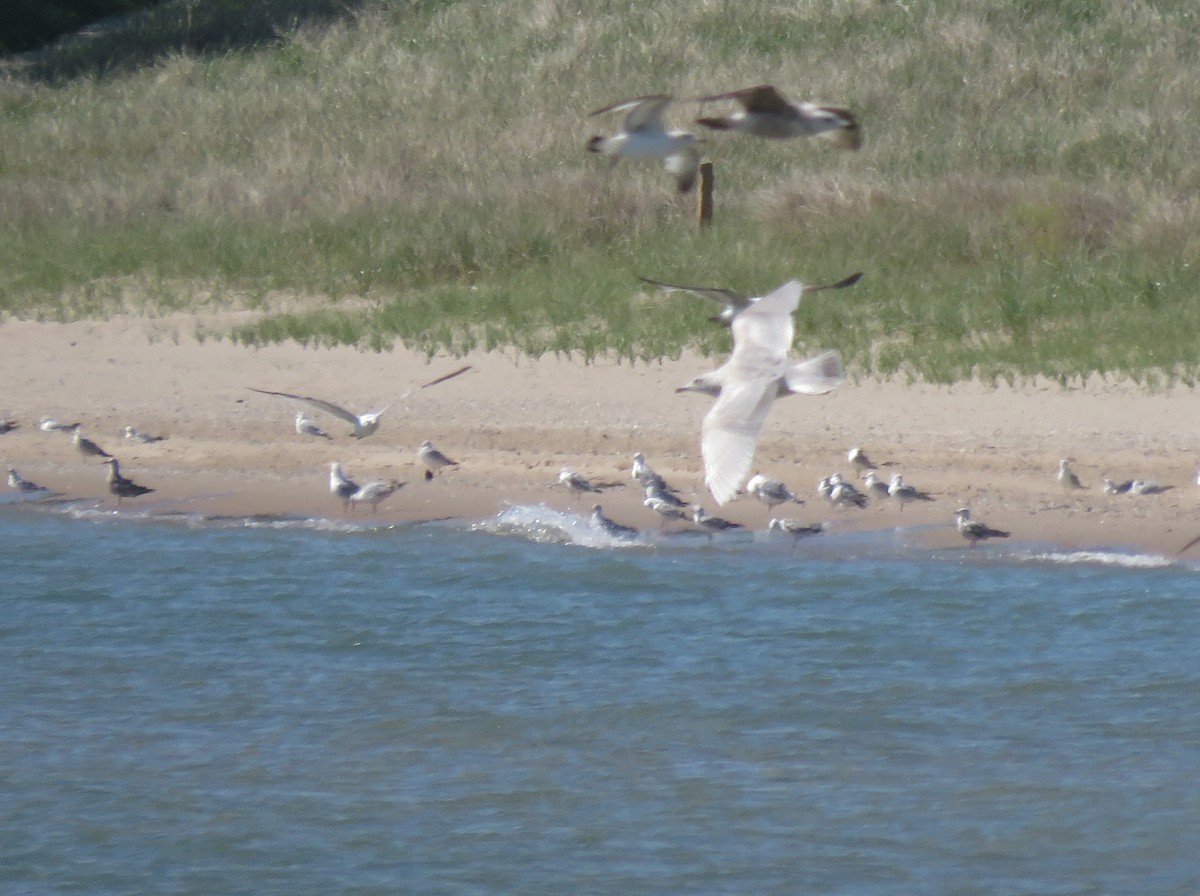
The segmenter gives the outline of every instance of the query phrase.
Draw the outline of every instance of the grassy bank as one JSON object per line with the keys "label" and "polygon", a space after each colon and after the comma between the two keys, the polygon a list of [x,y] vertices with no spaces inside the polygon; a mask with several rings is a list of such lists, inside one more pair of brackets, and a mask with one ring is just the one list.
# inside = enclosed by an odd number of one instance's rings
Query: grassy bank
{"label": "grassy bank", "polygon": [[[777,3],[453,2],[363,4],[335,19],[291,17],[280,3],[278,38],[242,46],[229,13],[195,1],[166,5],[140,26],[136,57],[112,56],[113,42],[71,46],[69,63],[55,70],[53,53],[13,66],[0,86],[0,227],[0,307],[9,314],[50,318],[232,304],[261,308],[259,321],[232,334],[249,342],[290,339],[384,347],[396,340],[430,350],[512,347],[524,352],[617,353],[634,359],[725,348],[693,298],[641,293],[633,274],[763,291],[794,275],[813,281],[866,271],[858,288],[807,299],[797,318],[801,343],[842,348],[855,372],[909,375],[937,381],[1046,374],[1066,380],[1100,370],[1148,379],[1195,374],[1200,231],[1200,113],[1193,100],[1200,73],[1200,18],[1191,3],[1025,2],[998,9],[979,0],[933,5],[863,2]],[[637,163],[610,170],[581,149],[590,134],[617,124],[585,113],[620,97],[663,91],[686,97],[765,81],[795,95],[849,105],[863,121],[865,149],[850,155],[813,141],[770,144],[710,133],[705,149],[717,172],[717,218],[709,232],[696,232],[692,199],[674,196],[663,172]],[[183,37],[203,24],[207,43],[193,50]],[[697,107],[678,104],[672,122],[687,124]]]}

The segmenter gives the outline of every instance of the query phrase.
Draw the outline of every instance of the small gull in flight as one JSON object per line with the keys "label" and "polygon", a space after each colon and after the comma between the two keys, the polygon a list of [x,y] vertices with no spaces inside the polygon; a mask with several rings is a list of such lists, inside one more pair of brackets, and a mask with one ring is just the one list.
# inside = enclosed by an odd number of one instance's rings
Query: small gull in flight
{"label": "small gull in flight", "polygon": [[791,315],[799,303],[804,287],[793,279],[748,307],[731,324],[734,346],[731,356],[719,369],[697,377],[676,392],[694,391],[718,397],[701,425],[701,452],[705,468],[705,482],[718,504],[723,505],[736,495],[754,457],[758,436],[775,398],[792,393],[815,395],[830,392],[844,381],[845,373],[839,352],[829,351],[805,361],[793,362],[788,355],[795,331]]}
{"label": "small gull in flight", "polygon": [[[758,297],[750,296],[725,288],[681,285],[663,282],[644,277],[638,276],[641,281],[654,286],[665,292],[680,291],[689,292],[714,301],[724,306],[719,313],[709,318],[710,321],[727,326],[731,325],[733,319],[758,300]],[[864,276],[861,271],[835,282],[803,287],[803,295],[823,290],[844,288],[854,285]]]}
{"label": "small gull in flight", "polygon": [[426,466],[425,477],[426,481],[432,480],[437,473],[442,469],[449,466],[457,466],[458,462],[451,459],[432,445],[431,440],[424,440],[418,450],[418,458]]}
{"label": "small gull in flight", "polygon": [[295,424],[295,430],[298,435],[310,436],[332,440],[332,437],[322,429],[311,419],[307,417],[303,411],[296,413]]}
{"label": "small gull in flight", "polygon": [[49,491],[45,487],[26,479],[22,478],[14,468],[8,467],[8,485],[15,490],[25,493],[29,493],[41,491]]}
{"label": "small gull in flight", "polygon": [[[353,428],[350,435],[355,438],[365,438],[375,433],[379,429],[381,415],[392,406],[388,405],[379,410],[358,414],[329,401],[312,396],[247,387],[254,392],[302,401],[327,412],[351,424]],[[431,381],[410,389],[401,396],[401,401],[415,391],[444,382],[470,370],[471,366],[467,365]]]}
{"label": "small gull in flight", "polygon": [[769,510],[782,503],[791,502],[803,505],[804,501],[793,492],[781,481],[768,478],[762,474],[756,474],[746,483],[746,491],[759,501],[767,506]]}
{"label": "small gull in flight", "polygon": [[592,508],[590,523],[592,527],[601,530],[612,538],[625,539],[636,537],[638,533],[638,529],[620,524],[605,515],[600,504],[595,504]]}
{"label": "small gull in flight", "polygon": [[149,444],[166,440],[166,436],[154,435],[138,430],[130,424],[124,428],[123,436],[126,439],[134,441],[144,444]]}
{"label": "small gull in flight", "polygon": [[109,467],[107,476],[107,480],[110,493],[117,497],[118,507],[124,498],[135,498],[155,491],[155,489],[137,484],[132,480],[121,475],[117,458],[108,456],[103,463]]}
{"label": "small gull in flight", "polygon": [[81,430],[76,428],[74,432],[73,443],[80,452],[86,457],[95,456],[93,457],[110,458],[113,457],[93,441],[83,436]]}
{"label": "small gull in flight", "polygon": [[360,486],[346,476],[340,462],[331,462],[329,485],[331,493],[343,502],[343,511],[349,511],[351,497],[360,490]]}
{"label": "small gull in flight", "polygon": [[663,159],[665,169],[676,179],[678,193],[689,193],[693,188],[696,180],[700,156],[695,135],[686,130],[666,130],[661,117],[673,98],[667,95],[650,95],[617,102],[589,113],[589,117],[611,112],[627,112],[622,130],[611,136],[593,136],[587,143],[587,151],[609,156],[613,165],[620,159]]}
{"label": "small gull in flight", "polygon": [[1081,482],[1079,478],[1070,467],[1070,461],[1066,457],[1059,460],[1059,465],[1056,477],[1057,481],[1067,490],[1082,490],[1086,488]]}
{"label": "small gull in flight", "polygon": [[934,497],[926,492],[922,491],[911,485],[905,483],[901,474],[894,474],[889,485],[889,495],[898,502],[902,510],[907,503],[922,501],[926,502],[935,501]]}
{"label": "small gull in flight", "polygon": [[992,538],[1010,538],[1010,532],[994,529],[981,522],[971,520],[969,508],[961,508],[956,511],[956,526],[961,535],[974,547],[980,541]]}
{"label": "small gull in flight", "polygon": [[855,117],[845,108],[820,105],[810,102],[793,102],[788,100],[772,85],[760,85],[728,92],[696,98],[701,103],[724,100],[735,100],[742,108],[725,117],[702,117],[696,119],[697,123],[714,130],[731,130],[758,137],[773,139],[819,136],[830,141],[840,149],[857,150],[861,147],[861,132]]}
{"label": "small gull in flight", "polygon": [[351,510],[355,505],[365,503],[370,505],[372,514],[376,513],[378,505],[406,485],[408,483],[395,480],[379,480],[366,483],[351,494],[347,500],[347,505]]}

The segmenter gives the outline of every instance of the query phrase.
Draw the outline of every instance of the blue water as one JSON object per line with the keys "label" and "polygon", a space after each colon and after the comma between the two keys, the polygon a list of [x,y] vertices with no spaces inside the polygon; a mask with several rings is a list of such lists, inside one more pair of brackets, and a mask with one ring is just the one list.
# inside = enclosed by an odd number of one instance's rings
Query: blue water
{"label": "blue water", "polygon": [[0,894],[336,894],[1197,894],[1200,884],[1200,572],[1159,558],[1109,552],[1071,554],[1020,543],[932,553],[894,536],[824,536],[799,545],[761,533],[712,541],[685,537],[630,547],[607,544],[573,516],[518,507],[489,522],[363,529],[294,520],[155,521],[77,510],[0,507]]}

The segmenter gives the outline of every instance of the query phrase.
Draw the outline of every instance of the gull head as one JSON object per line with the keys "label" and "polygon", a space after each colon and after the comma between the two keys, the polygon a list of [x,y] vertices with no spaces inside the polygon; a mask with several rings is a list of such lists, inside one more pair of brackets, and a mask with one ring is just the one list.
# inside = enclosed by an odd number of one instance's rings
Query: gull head
{"label": "gull head", "polygon": [[718,396],[721,391],[721,384],[714,379],[711,374],[703,374],[696,377],[688,383],[676,389],[676,393],[689,392],[696,392],[712,396]]}

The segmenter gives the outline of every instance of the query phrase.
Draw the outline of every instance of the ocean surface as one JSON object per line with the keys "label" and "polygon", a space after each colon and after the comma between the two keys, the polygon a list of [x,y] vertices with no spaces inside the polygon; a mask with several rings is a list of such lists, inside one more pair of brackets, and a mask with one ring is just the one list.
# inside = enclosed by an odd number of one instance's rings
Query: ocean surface
{"label": "ocean surface", "polygon": [[932,553],[895,534],[825,535],[798,543],[766,532],[611,541],[577,516],[539,507],[511,507],[492,520],[369,528],[329,521],[121,517],[83,505],[13,505],[0,507],[0,894],[754,894],[1200,894],[1200,569],[1158,557],[1109,551],[1071,553],[1019,542]]}

